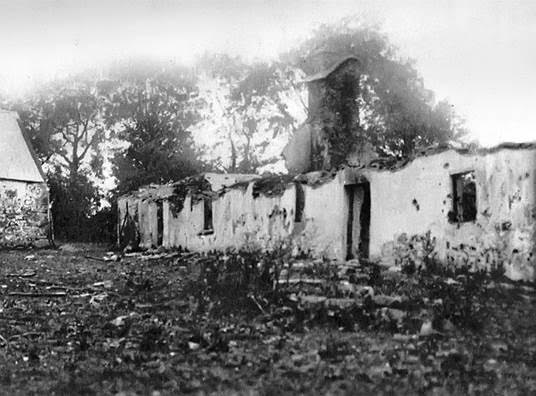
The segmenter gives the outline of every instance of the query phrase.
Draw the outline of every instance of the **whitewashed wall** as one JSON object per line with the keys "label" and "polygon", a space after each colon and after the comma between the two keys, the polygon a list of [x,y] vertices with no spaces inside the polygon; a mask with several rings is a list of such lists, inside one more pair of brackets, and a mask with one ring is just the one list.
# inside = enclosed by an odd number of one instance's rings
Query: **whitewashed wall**
{"label": "whitewashed wall", "polygon": [[[393,242],[403,233],[408,235],[425,234],[429,229],[437,241],[437,250],[441,259],[456,262],[464,262],[485,267],[502,260],[510,277],[530,279],[534,277],[534,261],[536,169],[536,150],[514,150],[504,149],[493,153],[481,154],[460,154],[453,150],[416,159],[399,171],[370,171],[366,173],[371,185],[371,255],[388,262],[391,257]],[[476,178],[477,210],[476,221],[457,224],[449,223],[447,215],[452,206],[452,194],[451,175],[474,170]],[[503,229],[509,224],[509,229]]]}
{"label": "whitewashed wall", "polygon": [[[462,154],[453,150],[418,158],[399,170],[349,169],[340,172],[331,180],[317,186],[303,185],[305,200],[302,223],[295,223],[296,189],[294,184],[289,184],[282,195],[253,197],[251,181],[247,188],[236,187],[221,194],[212,201],[213,219],[213,233],[203,233],[204,210],[202,201],[193,203],[188,196],[180,213],[173,213],[168,202],[164,197],[163,210],[164,231],[163,246],[170,248],[180,247],[202,251],[249,246],[271,247],[283,241],[292,241],[293,246],[314,255],[342,260],[346,258],[348,210],[348,201],[344,186],[369,180],[371,203],[370,238],[370,257],[392,265],[400,236],[422,235],[429,231],[435,239],[438,258],[447,262],[464,263],[488,268],[501,262],[506,267],[508,277],[519,279],[533,279],[536,253],[534,248],[536,216],[536,149],[502,149],[498,151],[476,154]],[[448,212],[453,208],[451,175],[474,170],[476,176],[477,216],[475,221],[457,224],[448,222]],[[119,200],[120,222],[128,200],[130,208],[138,202],[137,219],[140,229],[140,238],[145,248],[156,244],[156,204],[130,197]]]}

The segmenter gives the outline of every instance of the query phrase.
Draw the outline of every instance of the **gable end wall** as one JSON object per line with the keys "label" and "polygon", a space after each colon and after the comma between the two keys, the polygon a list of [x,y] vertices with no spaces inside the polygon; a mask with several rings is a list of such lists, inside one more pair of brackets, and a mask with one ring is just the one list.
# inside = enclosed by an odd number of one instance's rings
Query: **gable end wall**
{"label": "gable end wall", "polygon": [[49,202],[48,189],[46,183],[40,183],[0,179],[0,248],[23,247],[33,246],[38,247],[48,246],[49,226],[49,215],[48,210]]}

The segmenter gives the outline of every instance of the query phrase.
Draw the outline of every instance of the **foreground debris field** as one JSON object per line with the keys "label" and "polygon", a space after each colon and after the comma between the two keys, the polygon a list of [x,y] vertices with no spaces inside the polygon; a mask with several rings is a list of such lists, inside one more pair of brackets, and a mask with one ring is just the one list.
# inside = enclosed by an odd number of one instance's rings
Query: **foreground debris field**
{"label": "foreground debris field", "polygon": [[108,256],[98,247],[73,248],[62,250],[0,252],[0,389],[2,394],[174,394],[178,393],[259,394],[394,394],[527,394],[536,392],[536,293],[532,284],[513,284],[499,277],[459,271],[455,273],[436,268],[411,274],[389,271],[356,262],[337,266],[310,260],[289,261],[280,256],[267,257],[255,253],[200,255],[184,253],[122,256]]}

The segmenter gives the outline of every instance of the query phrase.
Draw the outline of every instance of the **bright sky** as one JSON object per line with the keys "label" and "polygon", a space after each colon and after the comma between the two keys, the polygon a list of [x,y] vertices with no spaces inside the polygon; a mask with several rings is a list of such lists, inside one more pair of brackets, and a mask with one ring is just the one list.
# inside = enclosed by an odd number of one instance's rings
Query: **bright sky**
{"label": "bright sky", "polygon": [[115,58],[144,54],[185,63],[191,62],[197,54],[208,51],[239,53],[247,58],[268,59],[287,49],[319,23],[335,21],[343,16],[360,15],[373,22],[379,22],[404,56],[414,58],[427,86],[437,93],[438,98],[447,98],[466,119],[473,136],[486,146],[505,141],[535,141],[536,112],[531,108],[536,101],[536,1],[500,1],[380,0],[354,1],[286,0],[259,1],[251,0],[187,1],[155,0],[151,1],[121,0],[94,1],[72,0],[0,0],[0,91],[16,94],[26,91],[36,82]]}

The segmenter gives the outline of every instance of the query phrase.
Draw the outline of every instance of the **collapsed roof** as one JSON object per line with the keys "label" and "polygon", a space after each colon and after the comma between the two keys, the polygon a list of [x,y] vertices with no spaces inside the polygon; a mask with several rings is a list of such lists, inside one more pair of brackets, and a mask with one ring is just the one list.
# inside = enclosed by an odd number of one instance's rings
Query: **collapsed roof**
{"label": "collapsed roof", "polygon": [[449,144],[434,145],[417,151],[411,158],[381,157],[359,166],[345,165],[330,171],[321,170],[293,175],[286,175],[266,174],[262,175],[246,174],[228,174],[206,173],[186,178],[177,182],[162,185],[152,184],[126,194],[122,198],[135,198],[143,200],[153,200],[168,199],[179,194],[182,200],[187,195],[197,198],[204,196],[211,196],[215,197],[234,189],[247,187],[251,182],[255,182],[253,193],[255,197],[262,195],[268,196],[281,195],[287,186],[294,183],[298,183],[316,187],[332,180],[341,169],[396,171],[406,166],[417,158],[429,156],[451,150],[463,155],[485,155],[504,150],[536,150],[536,142],[518,143],[510,143],[506,142],[490,148],[477,148],[459,147]]}

